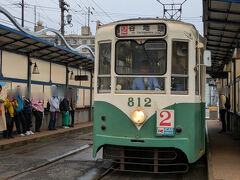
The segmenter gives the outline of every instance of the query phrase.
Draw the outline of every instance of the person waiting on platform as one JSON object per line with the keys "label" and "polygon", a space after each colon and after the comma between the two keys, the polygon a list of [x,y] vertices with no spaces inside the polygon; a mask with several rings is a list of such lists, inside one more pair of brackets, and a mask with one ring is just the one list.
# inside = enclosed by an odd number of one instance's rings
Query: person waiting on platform
{"label": "person waiting on platform", "polygon": [[224,92],[223,88],[220,92],[219,101],[220,116],[220,120],[222,124],[222,128],[221,131],[218,132],[221,133],[226,132],[226,123],[225,119],[226,109],[225,103],[226,105],[226,97],[224,93]]}
{"label": "person waiting on platform", "polygon": [[12,133],[13,129],[13,125],[14,111],[15,111],[14,109],[18,107],[18,103],[17,103],[16,99],[13,98],[13,94],[12,91],[9,91],[7,95],[7,97],[4,102],[5,112],[6,121],[7,125],[7,130],[3,132],[5,133],[3,134],[4,138],[13,138]]}
{"label": "person waiting on platform", "polygon": [[[0,131],[1,131],[5,132],[3,131],[7,130],[6,120],[5,113],[4,103],[4,99],[1,95],[2,95],[2,87],[0,84],[0,96],[1,96],[0,99]],[[3,135],[4,137],[4,134]]]}
{"label": "person waiting on platform", "polygon": [[43,115],[44,111],[43,102],[41,96],[42,95],[38,95],[34,97],[33,97],[31,102],[32,102],[33,113],[35,117],[35,132],[40,132],[40,129],[41,127],[44,114]]}
{"label": "person waiting on platform", "polygon": [[63,128],[69,128],[70,124],[69,110],[70,110],[69,102],[67,98],[63,98],[63,99],[60,104],[60,110],[62,113],[62,122]]}
{"label": "person waiting on platform", "polygon": [[70,107],[71,122],[71,127],[74,127],[74,119],[76,107],[76,96],[72,88],[69,88],[68,90],[68,94],[67,94]]}
{"label": "person waiting on platform", "polygon": [[50,119],[48,129],[51,130],[56,130],[56,120],[58,115],[57,113],[59,110],[59,102],[57,94],[57,88],[54,84],[51,88],[51,91],[52,95],[50,99],[49,98],[50,110],[49,108],[50,112]]}
{"label": "person waiting on platform", "polygon": [[[160,92],[160,86],[157,79],[154,77],[138,77],[134,79],[133,82],[132,86],[132,90],[159,90]],[[150,73],[149,64],[149,62],[145,61],[143,61],[140,66],[140,71],[143,75],[148,74]]]}
{"label": "person waiting on platform", "polygon": [[26,135],[31,135],[35,134],[31,131],[32,123],[32,106],[31,101],[26,93],[26,96],[23,98],[24,110],[23,109],[25,119],[26,121]]}
{"label": "person waiting on platform", "polygon": [[[25,136],[26,130],[26,122],[23,111],[24,109],[22,93],[22,90],[20,85],[18,85],[16,89],[15,96],[16,100],[18,104],[18,107],[15,109],[16,111],[14,118],[15,124],[16,124],[17,134],[20,136]],[[21,131],[21,127],[22,125],[22,129]]]}

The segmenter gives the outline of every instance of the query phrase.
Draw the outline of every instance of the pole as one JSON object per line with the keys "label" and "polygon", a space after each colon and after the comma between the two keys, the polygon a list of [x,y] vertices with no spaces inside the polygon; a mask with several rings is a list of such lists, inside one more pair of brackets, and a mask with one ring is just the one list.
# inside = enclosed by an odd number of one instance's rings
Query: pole
{"label": "pole", "polygon": [[90,7],[88,7],[88,36],[90,33]]}
{"label": "pole", "polygon": [[234,114],[236,114],[236,59],[233,59],[233,85],[234,91],[233,89],[234,95],[233,94],[234,102],[233,100],[234,105]]}
{"label": "pole", "polygon": [[32,64],[30,56],[30,54],[28,54],[28,61],[27,76],[27,92],[29,99],[31,96],[31,68]]}
{"label": "pole", "polygon": [[34,17],[35,23],[34,21],[36,27],[37,24],[36,21],[36,4],[34,7]]}
{"label": "pole", "polygon": [[64,1],[62,0],[60,0],[61,16],[61,33],[64,37]]}
{"label": "pole", "polygon": [[22,5],[21,3],[22,9],[22,27],[24,27],[24,0],[22,0]]}
{"label": "pole", "polygon": [[65,91],[66,93],[69,85],[69,69],[67,64],[66,66],[66,91]]}
{"label": "pole", "polygon": [[93,117],[93,113],[92,115],[93,110],[92,105],[92,92],[93,84],[92,86],[93,80],[92,82],[93,78],[93,74],[91,69],[91,73],[90,71],[91,75],[90,79],[91,77],[90,82],[90,112],[89,121],[93,121],[93,118],[92,120]]}

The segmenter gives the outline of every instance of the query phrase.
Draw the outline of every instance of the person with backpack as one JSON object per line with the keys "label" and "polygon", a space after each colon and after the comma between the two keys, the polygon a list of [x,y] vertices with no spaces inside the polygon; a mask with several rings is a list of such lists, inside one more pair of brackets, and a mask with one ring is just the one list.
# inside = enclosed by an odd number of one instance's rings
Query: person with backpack
{"label": "person with backpack", "polygon": [[[23,102],[22,91],[22,90],[20,85],[18,85],[16,89],[15,96],[14,100],[15,99],[16,99],[18,106],[19,107],[15,108],[14,122],[15,122],[18,136],[24,136],[28,134],[25,134],[27,130],[26,124],[26,120],[23,112],[24,108]],[[22,126],[22,131],[21,129]]]}
{"label": "person with backpack", "polygon": [[226,132],[226,122],[225,118],[226,112],[227,107],[226,106],[230,105],[229,99],[228,101],[225,95],[223,90],[220,91],[219,102],[220,118],[221,124],[222,122],[222,127],[221,131],[218,132],[221,133]]}
{"label": "person with backpack", "polygon": [[65,98],[61,101],[60,106],[60,110],[62,113],[62,122],[63,128],[69,128],[70,124],[70,118],[69,113],[70,109],[69,102],[67,98]]}

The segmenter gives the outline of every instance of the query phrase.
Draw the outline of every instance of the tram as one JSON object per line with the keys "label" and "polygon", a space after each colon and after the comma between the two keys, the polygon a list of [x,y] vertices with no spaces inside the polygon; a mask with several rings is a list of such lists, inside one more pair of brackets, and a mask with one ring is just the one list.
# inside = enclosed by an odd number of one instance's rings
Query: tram
{"label": "tram", "polygon": [[[136,166],[143,166],[143,171],[162,172],[186,172],[188,169],[188,164],[195,162],[203,156],[205,152],[205,78],[206,66],[204,63],[204,45],[201,37],[194,25],[178,21],[157,18],[151,19],[143,19],[139,18],[126,20],[115,22],[97,27],[96,38],[96,52],[94,81],[94,136],[93,157],[101,149],[103,149],[103,159],[118,163],[118,169],[128,171],[137,171]],[[209,62],[210,56],[206,55]]]}

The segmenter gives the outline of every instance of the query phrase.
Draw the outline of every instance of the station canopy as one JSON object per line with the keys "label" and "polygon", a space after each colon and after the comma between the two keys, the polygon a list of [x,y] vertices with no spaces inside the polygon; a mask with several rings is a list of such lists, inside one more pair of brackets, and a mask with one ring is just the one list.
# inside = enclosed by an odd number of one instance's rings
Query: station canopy
{"label": "station canopy", "polygon": [[204,32],[204,36],[206,39],[206,49],[211,50],[212,54],[212,67],[207,69],[207,71],[210,75],[212,74],[216,74],[223,71],[224,66],[229,60],[230,62],[235,47],[239,46],[240,38],[240,0],[203,0],[203,10]]}
{"label": "station canopy", "polygon": [[56,44],[40,38],[25,33],[6,26],[0,24],[0,49],[20,54],[29,55],[33,58],[36,58],[47,61],[64,65],[68,65],[71,67],[79,67],[79,66],[87,70],[92,70],[94,67],[94,60],[93,58],[61,46],[57,45]]}

